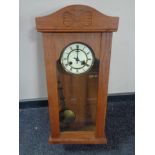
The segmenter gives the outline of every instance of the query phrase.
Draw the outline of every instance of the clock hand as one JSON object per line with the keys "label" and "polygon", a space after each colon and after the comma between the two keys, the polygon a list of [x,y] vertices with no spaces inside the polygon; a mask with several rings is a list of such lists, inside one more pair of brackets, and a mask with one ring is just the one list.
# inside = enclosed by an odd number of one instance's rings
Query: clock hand
{"label": "clock hand", "polygon": [[77,54],[77,57],[74,57],[74,58],[78,64],[79,59]]}
{"label": "clock hand", "polygon": [[79,59],[78,56],[79,50],[79,46],[77,44],[76,48],[77,46],[77,52],[76,50],[77,54],[76,61],[78,64]]}
{"label": "clock hand", "polygon": [[77,63],[79,60],[76,56],[76,59],[74,56],[74,58],[76,61]]}

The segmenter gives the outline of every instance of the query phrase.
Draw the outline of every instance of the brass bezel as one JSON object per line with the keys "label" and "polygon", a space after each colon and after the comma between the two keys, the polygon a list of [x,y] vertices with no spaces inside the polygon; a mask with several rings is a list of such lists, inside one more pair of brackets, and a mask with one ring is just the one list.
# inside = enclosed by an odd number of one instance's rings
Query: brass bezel
{"label": "brass bezel", "polygon": [[[65,71],[66,72],[73,75],[81,75],[89,72],[92,68],[94,64],[95,60],[95,55],[93,50],[88,44],[81,42],[73,42],[64,47],[60,55],[60,62],[62,67]],[[63,64],[62,58],[61,60],[63,54],[65,50],[65,49],[69,46],[73,44],[80,44],[85,45],[88,49],[89,47],[90,52],[91,50],[93,61],[92,59],[92,63],[89,69],[82,73],[74,73],[66,69],[66,68]]]}

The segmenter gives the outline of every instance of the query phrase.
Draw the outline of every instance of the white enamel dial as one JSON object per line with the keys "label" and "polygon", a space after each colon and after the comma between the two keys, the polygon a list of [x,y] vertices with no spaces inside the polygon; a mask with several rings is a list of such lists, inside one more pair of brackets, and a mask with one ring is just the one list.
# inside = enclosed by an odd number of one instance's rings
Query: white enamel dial
{"label": "white enamel dial", "polygon": [[66,71],[73,74],[81,74],[86,72],[90,70],[94,63],[95,58],[92,49],[85,44],[81,43],[71,43],[73,44],[69,44],[63,51],[60,58],[62,66],[65,70]]}

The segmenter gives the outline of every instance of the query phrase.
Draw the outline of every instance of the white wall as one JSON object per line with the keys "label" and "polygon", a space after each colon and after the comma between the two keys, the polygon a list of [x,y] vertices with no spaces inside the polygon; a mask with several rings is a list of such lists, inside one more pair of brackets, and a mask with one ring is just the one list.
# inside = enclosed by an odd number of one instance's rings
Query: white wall
{"label": "white wall", "polygon": [[119,27],[118,32],[114,33],[113,36],[112,52],[111,61],[110,74],[109,89],[109,93],[133,92],[135,88],[134,85],[134,60],[134,26],[134,0],[90,0],[58,0],[20,0],[20,45],[19,49],[20,59],[20,86],[19,91],[20,99],[29,99],[42,98],[47,97],[46,82],[44,63],[42,41],[41,34],[36,31],[35,26],[35,17],[40,16],[46,15],[55,11],[65,6],[73,4],[83,4],[91,6],[95,8],[101,12],[113,16],[120,16]]}

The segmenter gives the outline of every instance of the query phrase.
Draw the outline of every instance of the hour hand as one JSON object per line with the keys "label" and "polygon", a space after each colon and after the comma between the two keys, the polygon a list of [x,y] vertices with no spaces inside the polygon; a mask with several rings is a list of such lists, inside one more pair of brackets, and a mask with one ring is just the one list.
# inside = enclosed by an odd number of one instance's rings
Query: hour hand
{"label": "hour hand", "polygon": [[74,59],[76,60],[77,64],[79,60],[77,56],[77,58],[74,57]]}

